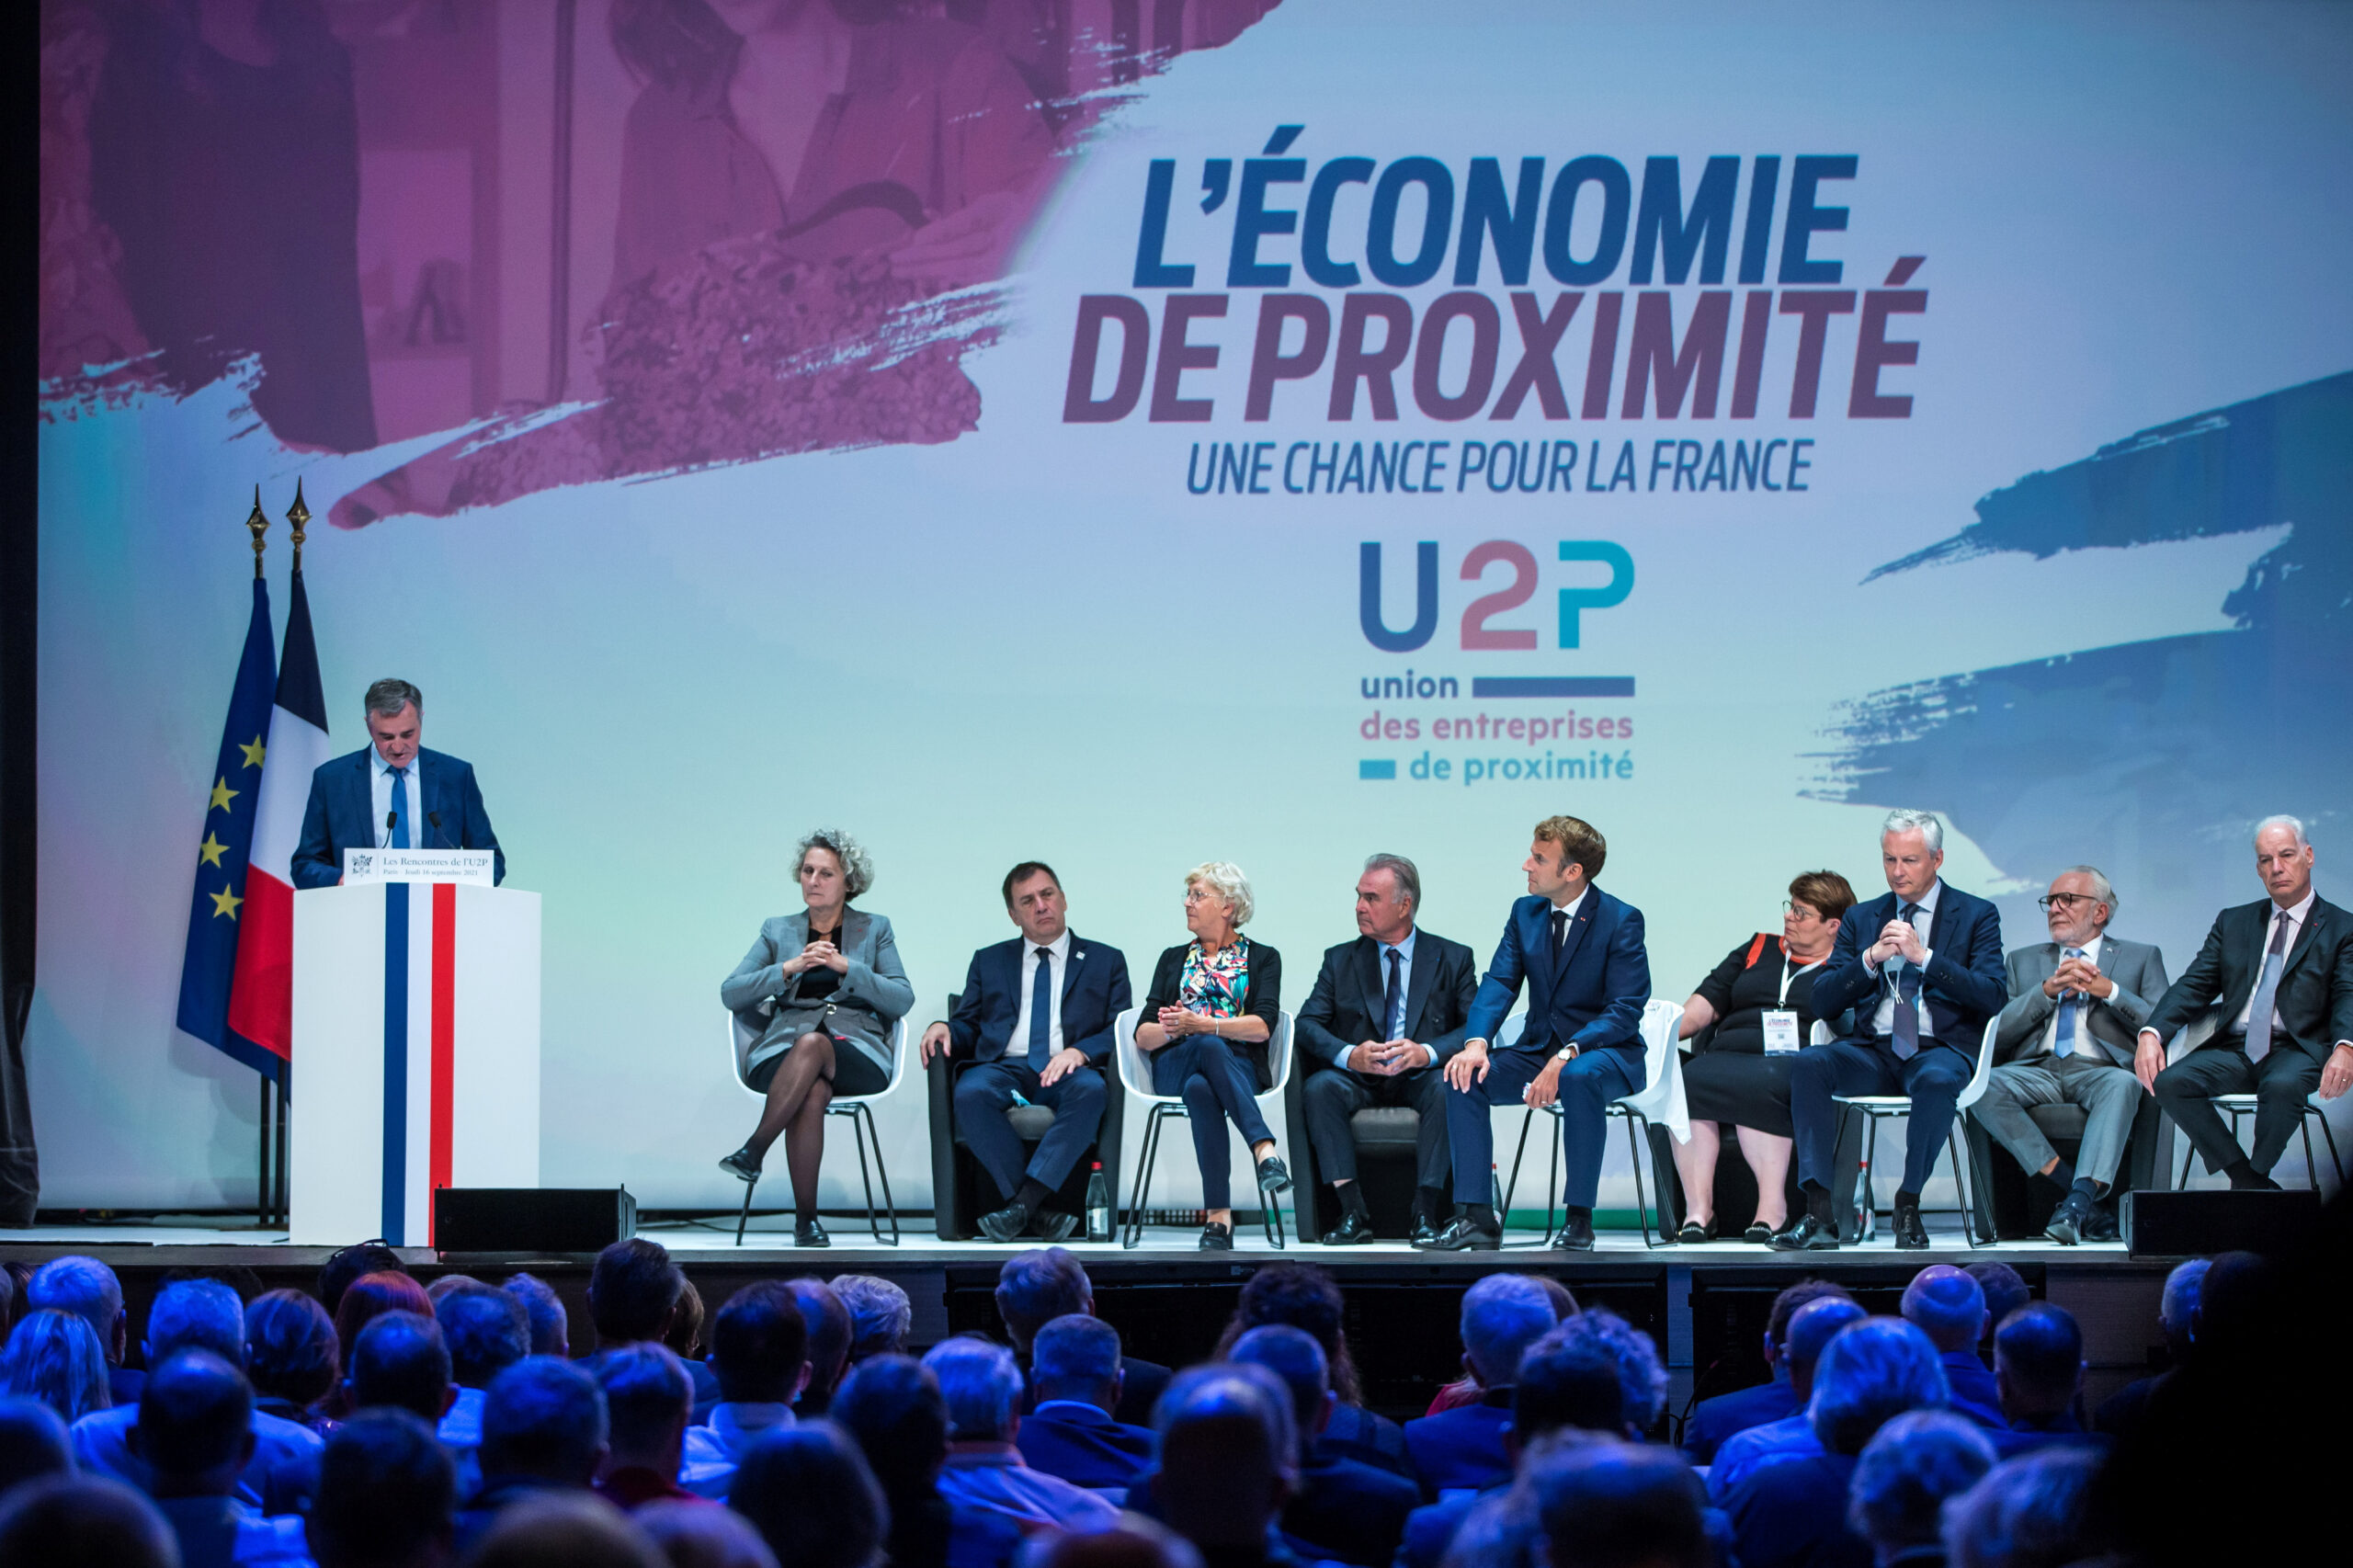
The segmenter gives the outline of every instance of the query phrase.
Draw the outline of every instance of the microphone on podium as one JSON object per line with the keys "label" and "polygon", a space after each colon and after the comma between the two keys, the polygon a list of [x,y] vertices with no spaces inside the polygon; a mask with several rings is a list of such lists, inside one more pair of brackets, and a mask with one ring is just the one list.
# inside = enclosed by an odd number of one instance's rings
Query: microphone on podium
{"label": "microphone on podium", "polygon": [[388,811],[385,826],[385,840],[379,847],[388,847],[390,839],[395,830],[398,814],[397,809]]}
{"label": "microphone on podium", "polygon": [[427,820],[436,836],[441,839],[441,846],[454,849],[460,847],[448,842],[446,835],[443,831],[440,816],[438,812],[427,812]]}

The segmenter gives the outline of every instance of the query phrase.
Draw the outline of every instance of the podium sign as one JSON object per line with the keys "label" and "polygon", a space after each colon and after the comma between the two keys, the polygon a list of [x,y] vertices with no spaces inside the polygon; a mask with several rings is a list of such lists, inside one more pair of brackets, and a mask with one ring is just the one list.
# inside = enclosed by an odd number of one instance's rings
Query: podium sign
{"label": "podium sign", "polygon": [[371,882],[444,882],[487,887],[494,885],[495,851],[470,849],[369,848],[344,850],[343,885],[355,885]]}
{"label": "podium sign", "polygon": [[[540,895],[532,892],[443,881],[372,881],[295,894],[290,1239],[298,1244],[341,1245],[375,1235],[400,1245],[432,1245],[432,1191],[443,1187],[536,1187],[539,1184]],[[418,857],[449,851],[402,851]]]}

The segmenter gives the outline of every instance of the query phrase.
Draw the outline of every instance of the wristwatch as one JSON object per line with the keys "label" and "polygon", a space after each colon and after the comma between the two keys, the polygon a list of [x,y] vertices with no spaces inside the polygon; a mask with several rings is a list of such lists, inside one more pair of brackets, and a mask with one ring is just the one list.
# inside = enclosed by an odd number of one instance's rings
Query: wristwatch
{"label": "wristwatch", "polygon": [[1577,1048],[1571,1045],[1564,1047],[1554,1054],[1553,1060],[1564,1063],[1573,1060],[1577,1053]]}

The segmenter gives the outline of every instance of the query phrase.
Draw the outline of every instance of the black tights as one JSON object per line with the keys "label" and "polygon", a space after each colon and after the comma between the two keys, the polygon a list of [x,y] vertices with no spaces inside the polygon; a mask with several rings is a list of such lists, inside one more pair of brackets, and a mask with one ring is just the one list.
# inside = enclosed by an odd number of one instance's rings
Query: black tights
{"label": "black tights", "polygon": [[814,1219],[827,1110],[832,1098],[835,1062],[834,1040],[824,1033],[812,1032],[799,1037],[769,1082],[762,1118],[746,1145],[756,1158],[763,1158],[780,1133],[784,1137],[797,1222]]}

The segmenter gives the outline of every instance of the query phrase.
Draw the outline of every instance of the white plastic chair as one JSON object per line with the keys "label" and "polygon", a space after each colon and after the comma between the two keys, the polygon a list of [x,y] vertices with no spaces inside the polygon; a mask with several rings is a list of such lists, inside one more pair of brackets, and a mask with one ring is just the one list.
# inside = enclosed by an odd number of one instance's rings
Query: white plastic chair
{"label": "white plastic chair", "polygon": [[[1864,1147],[1854,1207],[1855,1233],[1858,1241],[1869,1240],[1875,1233],[1875,1207],[1871,1186],[1879,1121],[1910,1115],[1912,1101],[1909,1096],[1832,1096],[1833,1102],[1842,1108],[1841,1137],[1845,1112],[1857,1111],[1866,1118]],[[1948,1131],[1948,1152],[1951,1155],[1964,1236],[1972,1248],[1991,1244],[1993,1237],[1979,1238],[1973,1218],[1974,1209],[1957,1138],[1962,1117],[1986,1092],[1994,1059],[1993,1022],[1989,1019],[1980,1043],[1973,1073],[1957,1099],[1953,1121]],[[1810,1035],[1810,1043],[1819,1045],[1836,1038],[1824,1022],[1816,1020]]]}
{"label": "white plastic chair", "polygon": [[[1664,1245],[1664,1211],[1660,1218],[1660,1235],[1654,1240],[1643,1168],[1647,1129],[1654,1122],[1666,1126],[1677,1143],[1689,1141],[1689,1121],[1683,1081],[1682,1054],[1676,1045],[1684,1005],[1654,997],[1646,1003],[1639,1028],[1643,1043],[1646,1078],[1643,1087],[1608,1105],[1605,1116],[1625,1119],[1638,1200],[1638,1212],[1646,1247]],[[1561,1167],[1562,1120],[1558,1102],[1542,1108],[1552,1122],[1552,1153],[1549,1161],[1545,1235],[1540,1245],[1550,1245]],[[1533,1115],[1524,1120],[1500,1215],[1507,1220]],[[1499,1050],[1514,1046],[1525,1029],[1525,1014],[1507,1019],[1494,1044]]]}
{"label": "white plastic chair", "polygon": [[[1189,1110],[1180,1096],[1162,1095],[1154,1089],[1149,1054],[1135,1044],[1135,1031],[1142,1010],[1140,1005],[1122,1011],[1115,1024],[1115,1059],[1123,1089],[1150,1104],[1138,1169],[1133,1182],[1122,1246],[1132,1249],[1142,1243],[1144,1199],[1156,1161],[1164,1124],[1170,1119],[1189,1119]],[[1280,1011],[1267,1047],[1272,1086],[1254,1096],[1262,1115],[1281,1116],[1280,1103],[1292,1069],[1292,1015]],[[1279,1250],[1286,1246],[1286,1234],[1279,1196],[1264,1195],[1262,1220],[1268,1244]]]}
{"label": "white plastic chair", "polygon": [[[851,1122],[859,1161],[870,1226],[878,1244],[898,1246],[901,1237],[879,1139],[870,1105],[879,1096],[836,1096],[827,1105],[827,1117],[847,1117]],[[727,1021],[732,1079],[748,1096],[765,1105],[766,1096],[745,1083],[746,1060],[761,1031],[750,1026],[745,1015],[730,1012]],[[893,1019],[887,1042],[892,1064],[890,1079],[879,1095],[888,1095],[898,1088],[905,1074],[908,1056],[905,1018]],[[742,1246],[758,1182],[747,1182],[734,1244]],[[773,1013],[772,1001],[748,1010],[752,1017],[764,1020]],[[874,1176],[880,1176],[884,1204],[880,1211],[874,1207]],[[884,1237],[880,1220],[886,1213],[890,1220],[890,1235]],[[868,1146],[872,1144],[873,1169],[868,1170]]]}

